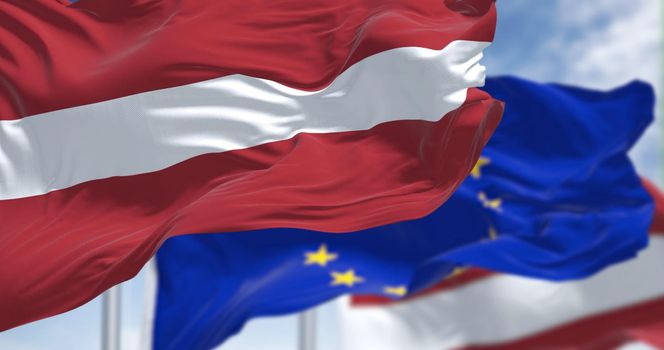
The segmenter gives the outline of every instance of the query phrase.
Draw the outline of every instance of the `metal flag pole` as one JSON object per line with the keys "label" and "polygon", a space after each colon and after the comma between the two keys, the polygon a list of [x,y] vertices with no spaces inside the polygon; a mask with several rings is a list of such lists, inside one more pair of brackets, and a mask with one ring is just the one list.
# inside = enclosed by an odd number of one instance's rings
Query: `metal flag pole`
{"label": "metal flag pole", "polygon": [[102,339],[101,350],[120,350],[121,301],[121,286],[117,285],[105,292],[102,296]]}
{"label": "metal flag pole", "polygon": [[148,350],[152,349],[153,341],[152,337],[154,320],[157,287],[156,257],[153,256],[145,266],[144,269],[145,273],[144,284],[143,307],[142,324],[141,329],[139,349],[137,350]]}
{"label": "metal flag pole", "polygon": [[298,319],[299,325],[299,343],[298,350],[316,350],[316,312],[313,308],[300,314]]}
{"label": "metal flag pole", "polygon": [[658,118],[660,137],[659,136],[660,142],[660,171],[662,172],[659,179],[664,185],[664,142],[663,138],[664,134],[664,102],[662,97],[664,97],[664,4],[660,2],[660,50],[659,67],[660,71],[659,82],[659,88],[657,96],[657,102],[659,105],[659,113]]}

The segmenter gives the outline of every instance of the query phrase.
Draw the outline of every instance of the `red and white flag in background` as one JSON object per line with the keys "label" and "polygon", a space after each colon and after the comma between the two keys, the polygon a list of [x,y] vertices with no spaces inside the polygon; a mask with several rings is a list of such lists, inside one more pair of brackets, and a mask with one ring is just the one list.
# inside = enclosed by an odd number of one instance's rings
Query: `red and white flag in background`
{"label": "red and white flag in background", "polygon": [[656,210],[651,227],[651,243],[636,259],[612,267],[584,280],[558,283],[470,269],[455,275],[433,288],[408,300],[398,302],[380,297],[358,296],[341,300],[339,304],[339,338],[341,350],[364,349],[399,350],[407,349],[430,350],[464,349],[471,350],[576,349],[599,350],[639,344],[641,349],[664,349],[664,197],[651,183],[643,181],[656,202]]}

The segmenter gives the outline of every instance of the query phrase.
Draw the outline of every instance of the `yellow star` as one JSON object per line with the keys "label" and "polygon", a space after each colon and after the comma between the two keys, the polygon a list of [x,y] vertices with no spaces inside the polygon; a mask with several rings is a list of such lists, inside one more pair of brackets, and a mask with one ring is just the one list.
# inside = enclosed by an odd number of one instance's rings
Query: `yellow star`
{"label": "yellow star", "polygon": [[501,210],[502,199],[498,198],[494,199],[489,199],[485,193],[483,192],[479,192],[478,197],[480,201],[483,205],[484,207],[499,211]]}
{"label": "yellow star", "polygon": [[491,240],[496,240],[498,235],[496,229],[494,227],[490,226],[489,229],[489,236]]}
{"label": "yellow star", "polygon": [[456,277],[466,272],[468,268],[460,267],[456,267],[447,277],[447,279],[451,279]]}
{"label": "yellow star", "polygon": [[331,274],[332,279],[331,285],[334,286],[344,285],[348,287],[352,287],[356,284],[364,281],[364,278],[356,275],[354,269],[350,269],[345,272],[340,272],[332,271]]}
{"label": "yellow star", "polygon": [[399,297],[403,297],[407,294],[407,290],[406,286],[402,285],[398,286],[386,286],[383,291],[387,294]]}
{"label": "yellow star", "polygon": [[470,173],[473,178],[477,179],[481,177],[481,169],[482,167],[487,165],[491,162],[489,158],[483,157],[481,156],[473,168]]}
{"label": "yellow star", "polygon": [[313,265],[315,264],[324,267],[330,262],[335,260],[338,258],[338,254],[334,253],[328,252],[327,246],[325,244],[321,244],[316,252],[306,252],[305,255],[306,260],[305,261],[305,265]]}

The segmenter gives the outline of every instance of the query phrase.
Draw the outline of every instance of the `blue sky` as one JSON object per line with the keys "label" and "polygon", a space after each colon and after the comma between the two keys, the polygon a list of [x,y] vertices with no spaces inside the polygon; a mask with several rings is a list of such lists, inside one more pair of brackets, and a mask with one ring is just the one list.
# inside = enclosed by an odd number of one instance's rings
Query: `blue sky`
{"label": "blue sky", "polygon": [[[556,82],[603,89],[608,89],[636,78],[650,82],[660,88],[661,76],[661,5],[659,0],[498,0],[499,24],[495,42],[486,52],[484,62],[490,75],[502,75],[509,74],[544,82]],[[0,334],[0,349],[29,350],[44,350],[99,349],[101,302],[97,299],[71,312],[17,328]],[[275,350],[296,348],[296,317],[283,317],[253,321],[243,333],[221,348],[231,350],[269,348]],[[123,285],[123,349],[137,349],[141,337],[146,275],[144,271],[138,277]],[[632,154],[640,172],[661,183],[661,149],[659,133],[661,126],[653,126],[648,132]],[[335,313],[333,304],[319,309],[319,344],[321,350],[334,350]]]}

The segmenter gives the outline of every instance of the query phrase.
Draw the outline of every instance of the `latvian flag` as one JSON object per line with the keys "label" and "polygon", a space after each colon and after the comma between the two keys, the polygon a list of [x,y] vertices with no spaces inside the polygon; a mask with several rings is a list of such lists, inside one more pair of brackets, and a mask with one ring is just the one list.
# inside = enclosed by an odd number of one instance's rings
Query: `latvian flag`
{"label": "latvian flag", "polygon": [[478,62],[494,34],[496,16],[492,0],[222,0],[83,0],[67,6],[54,0],[3,0],[0,4],[0,318],[0,331],[68,310],[87,302],[108,288],[133,276],[168,237],[182,234],[292,228],[341,233],[422,217],[439,207],[469,173],[500,118],[503,106],[475,88],[483,84],[486,71]]}

